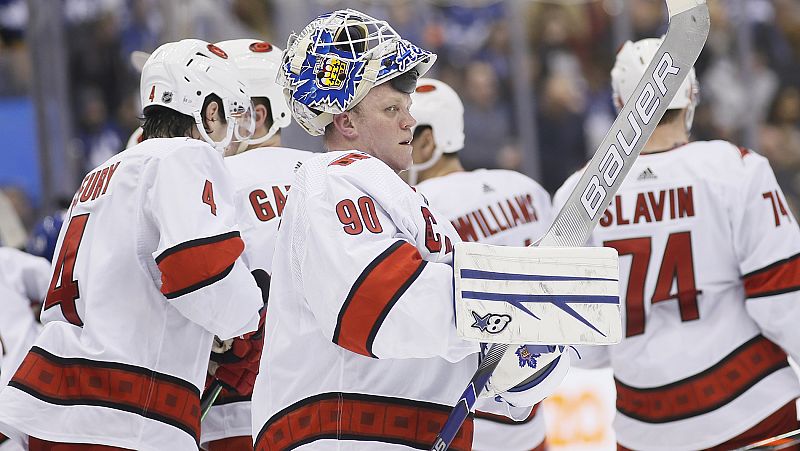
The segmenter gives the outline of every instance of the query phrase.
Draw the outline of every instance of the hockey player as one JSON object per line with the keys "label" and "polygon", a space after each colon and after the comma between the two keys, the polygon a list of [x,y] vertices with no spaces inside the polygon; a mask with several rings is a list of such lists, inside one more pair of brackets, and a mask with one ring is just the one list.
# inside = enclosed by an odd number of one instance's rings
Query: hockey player
{"label": "hockey player", "polygon": [[[299,35],[290,37],[280,74],[294,118],[309,134],[323,135],[328,152],[306,160],[298,172],[286,204],[276,240],[264,352],[253,396],[253,430],[256,449],[373,450],[421,449],[429,447],[476,368],[479,344],[462,340],[454,328],[452,246],[458,238],[453,228],[396,174],[411,166],[413,116],[408,112],[417,77],[428,70],[436,56],[399,37],[387,23],[353,10],[340,10],[316,18]],[[508,380],[492,377],[487,391],[517,405],[530,406],[551,392],[563,376],[570,361],[557,351],[546,357],[550,364],[536,369],[520,365],[516,357],[499,364],[517,372]],[[451,449],[466,450],[472,445],[472,422],[468,419],[455,439]],[[498,392],[500,385],[514,390]],[[530,385],[514,386],[529,379]]]}
{"label": "hockey player", "polygon": [[[240,39],[216,43],[218,47],[227,53],[242,74],[244,83],[253,103],[256,126],[253,136],[233,151],[236,155],[225,158],[225,163],[233,176],[238,219],[241,233],[246,245],[243,257],[262,290],[265,305],[269,288],[275,238],[289,188],[294,178],[295,172],[313,153],[281,147],[280,129],[287,127],[291,121],[291,115],[283,95],[282,87],[275,82],[281,62],[281,49],[267,42],[250,39]],[[223,390],[202,424],[201,446],[210,451],[253,449],[250,393],[244,394]]]}
{"label": "hockey player", "polygon": [[[42,313],[43,331],[0,396],[0,430],[36,450],[134,449],[139,450],[196,450],[200,435],[200,398],[214,335],[224,340],[254,331],[260,322],[261,293],[240,257],[244,246],[236,225],[232,183],[222,160],[223,149],[251,136],[253,128],[249,95],[244,91],[239,73],[222,49],[200,40],[185,40],[160,46],[144,66],[140,88],[144,117],[144,142],[113,157],[87,175],[72,201],[68,216],[59,237],[53,271]],[[250,389],[259,355],[235,354],[217,370],[217,377],[238,390]],[[234,349],[260,349],[246,340],[259,334],[247,334]]]}
{"label": "hockey player", "polygon": [[[490,170],[482,169],[466,172],[459,161],[458,152],[464,145],[463,105],[458,95],[450,86],[439,80],[421,78],[412,97],[411,113],[417,122],[412,142],[414,163],[409,170],[409,183],[419,182],[416,188],[455,228],[462,240],[509,246],[527,246],[545,234],[552,220],[550,196],[537,182],[519,173],[506,170]],[[544,450],[545,427],[543,415],[537,409],[519,408],[516,416],[526,418],[519,422],[497,413],[498,403],[492,399],[484,399],[477,404],[473,450]]]}
{"label": "hockey player", "polygon": [[[689,133],[698,92],[695,76],[691,72],[593,233],[596,241],[618,249],[620,256],[620,282],[626,289],[625,339],[617,346],[584,348],[577,366],[612,366],[617,390],[616,436],[622,450],[666,450],[731,449],[798,428],[795,400],[800,394],[800,385],[786,358],[800,359],[800,254],[800,232],[765,157],[725,141],[689,142]],[[611,74],[615,101],[619,108],[628,99],[660,44],[659,38],[626,43],[618,54]],[[555,205],[563,202],[580,176],[576,173],[557,192]]]}
{"label": "hockey player", "polygon": [[[0,391],[2,391],[31,346],[39,332],[40,326],[30,306],[40,303],[45,297],[50,276],[50,264],[46,259],[25,253],[11,247],[0,247],[0,306],[2,310],[0,317]],[[0,451],[14,451],[22,449],[0,433]]]}

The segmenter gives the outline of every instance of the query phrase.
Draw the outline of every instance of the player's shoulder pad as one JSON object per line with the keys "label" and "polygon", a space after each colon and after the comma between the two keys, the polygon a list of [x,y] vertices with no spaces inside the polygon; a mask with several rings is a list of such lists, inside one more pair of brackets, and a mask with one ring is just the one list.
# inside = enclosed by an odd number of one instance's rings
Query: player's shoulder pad
{"label": "player's shoulder pad", "polygon": [[559,208],[565,204],[572,191],[578,183],[585,169],[585,167],[575,172],[567,178],[557,190],[553,196],[553,208]]}
{"label": "player's shoulder pad", "polygon": [[318,154],[313,152],[283,147],[260,147],[235,155],[223,158],[225,163],[234,173],[240,173],[258,175],[262,177],[277,173],[288,171],[294,173],[302,166],[305,161]]}
{"label": "player's shoulder pad", "polygon": [[207,143],[200,140],[189,138],[171,138],[165,144],[163,148],[159,149],[158,158],[163,162],[160,164],[175,165],[179,165],[183,164],[189,167],[197,167],[222,166],[223,160],[221,153],[216,150]]}
{"label": "player's shoulder pad", "polygon": [[724,140],[714,140],[712,141],[698,141],[690,143],[689,146],[699,147],[695,149],[691,149],[691,155],[696,158],[703,160],[703,165],[711,169],[711,172],[728,177],[735,177],[736,171],[743,171],[748,172],[769,167],[769,162],[765,157],[749,149]]}
{"label": "player's shoulder pad", "polygon": [[370,155],[361,151],[352,150],[350,151],[335,151],[329,153],[330,161],[327,166],[334,168],[346,168],[363,161],[374,160],[381,161],[374,158]]}
{"label": "player's shoulder pad", "polygon": [[415,190],[404,181],[385,163],[379,159],[358,151],[337,151],[326,154],[328,163],[325,172],[329,180],[338,179],[356,187],[379,200],[397,200],[405,195],[416,196]]}
{"label": "player's shoulder pad", "polygon": [[534,179],[520,172],[511,170],[503,169],[496,169],[491,171],[496,174],[495,177],[499,178],[505,181],[514,181],[521,184],[529,186],[536,190],[545,191],[541,184]]}

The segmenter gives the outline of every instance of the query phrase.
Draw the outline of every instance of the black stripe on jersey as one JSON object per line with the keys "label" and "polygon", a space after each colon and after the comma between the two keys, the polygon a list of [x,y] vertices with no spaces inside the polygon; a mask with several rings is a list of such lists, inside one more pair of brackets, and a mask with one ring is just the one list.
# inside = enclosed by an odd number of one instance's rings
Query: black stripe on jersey
{"label": "black stripe on jersey", "polygon": [[167,257],[183,250],[190,248],[214,243],[224,241],[231,238],[240,237],[240,231],[234,231],[219,235],[191,240],[184,242],[167,249],[160,254],[154,261],[158,264]]}
{"label": "black stripe on jersey", "polygon": [[243,402],[251,402],[251,395],[241,395],[235,394],[237,395],[220,396],[215,400],[213,405],[214,407],[232,404]]}
{"label": "black stripe on jersey", "polygon": [[[199,432],[192,429],[185,424],[154,412],[124,404],[111,401],[75,398],[69,399],[55,398],[41,393],[34,388],[15,381],[16,377],[9,382],[8,386],[18,389],[36,398],[51,404],[66,406],[81,405],[106,407],[135,414],[173,426],[189,434],[199,444]],[[46,359],[66,367],[71,366],[79,366],[115,370],[139,374],[149,378],[176,385],[190,392],[199,399],[200,393],[197,387],[185,380],[162,373],[156,372],[142,367],[116,362],[97,361],[83,358],[66,358],[54,355],[37,346],[33,346],[29,352],[40,355]]]}
{"label": "black stripe on jersey", "polygon": [[417,279],[424,269],[428,261],[422,260],[418,268],[414,272],[403,284],[391,298],[375,322],[373,327],[369,333],[366,345],[368,350],[371,355],[374,355],[372,348],[377,334],[388,314],[400,298]]}
{"label": "black stripe on jersey", "polygon": [[762,268],[753,271],[742,276],[742,279],[747,279],[745,278],[751,277],[760,273],[766,272],[774,268],[785,264],[791,262],[789,261],[795,260],[800,258],[800,253],[793,255],[784,259],[777,261]]}
{"label": "black stripe on jersey", "polygon": [[358,290],[364,281],[379,264],[389,256],[398,248],[403,245],[406,241],[401,240],[395,242],[373,260],[362,272],[353,284],[342,306],[338,315],[332,341],[338,344],[341,331],[342,322],[344,315]]}
{"label": "black stripe on jersey", "polygon": [[220,273],[216,275],[185,288],[174,292],[169,293],[164,295],[167,299],[174,299],[202,288],[213,284],[225,278],[232,270],[235,264],[233,263]]}

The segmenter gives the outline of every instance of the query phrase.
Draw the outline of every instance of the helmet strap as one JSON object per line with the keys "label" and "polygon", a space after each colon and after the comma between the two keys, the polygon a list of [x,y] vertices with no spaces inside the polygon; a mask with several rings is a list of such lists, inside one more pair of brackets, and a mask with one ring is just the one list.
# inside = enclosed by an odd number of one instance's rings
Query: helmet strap
{"label": "helmet strap", "polygon": [[409,168],[409,172],[408,183],[413,186],[417,183],[419,174],[420,173],[433,167],[441,158],[443,154],[443,150],[438,146],[436,146],[433,153],[430,158],[426,161],[418,164],[414,164]]}
{"label": "helmet strap", "polygon": [[227,117],[227,127],[226,136],[222,141],[218,142],[214,141],[208,134],[204,125],[201,112],[196,112],[193,114],[197,128],[202,138],[216,150],[222,154],[224,153],[227,146],[231,143],[234,131],[234,127],[236,127],[236,122]]}

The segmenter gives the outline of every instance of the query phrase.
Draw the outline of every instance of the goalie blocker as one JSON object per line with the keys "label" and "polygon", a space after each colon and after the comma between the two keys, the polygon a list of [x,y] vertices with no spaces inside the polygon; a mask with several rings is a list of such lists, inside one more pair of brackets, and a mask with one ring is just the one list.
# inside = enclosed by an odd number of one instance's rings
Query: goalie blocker
{"label": "goalie blocker", "polygon": [[618,276],[618,255],[616,249],[597,247],[574,248],[508,247],[467,242],[456,244],[454,256],[455,276],[455,306],[457,331],[464,339],[486,343],[560,345],[579,344],[604,345],[618,343],[622,337]]}

